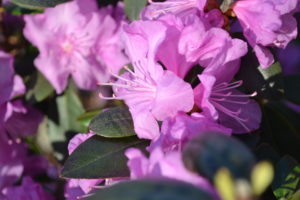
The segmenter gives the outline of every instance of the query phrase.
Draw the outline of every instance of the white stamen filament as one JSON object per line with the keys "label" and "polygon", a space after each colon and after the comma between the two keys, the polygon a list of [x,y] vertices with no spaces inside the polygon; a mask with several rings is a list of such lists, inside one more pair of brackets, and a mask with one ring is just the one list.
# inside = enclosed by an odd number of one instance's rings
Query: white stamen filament
{"label": "white stamen filament", "polygon": [[257,93],[255,92],[251,94],[234,94],[232,90],[237,88],[241,86],[243,82],[241,81],[235,81],[237,82],[228,83],[224,82],[215,86],[212,91],[211,94],[210,99],[213,105],[220,111],[236,120],[246,131],[250,132],[250,130],[245,124],[245,122],[249,121],[249,119],[241,117],[242,109],[240,108],[236,111],[231,110],[227,108],[221,103],[226,103],[244,105],[250,103],[250,99],[249,98],[257,95]]}
{"label": "white stamen filament", "polygon": [[193,8],[197,8],[197,0],[184,0],[180,1],[168,0],[164,2],[155,2],[152,0],[148,0],[149,3],[153,5],[159,5],[167,7],[165,8],[159,9],[152,12],[152,14],[165,14],[168,12],[180,13],[180,12]]}

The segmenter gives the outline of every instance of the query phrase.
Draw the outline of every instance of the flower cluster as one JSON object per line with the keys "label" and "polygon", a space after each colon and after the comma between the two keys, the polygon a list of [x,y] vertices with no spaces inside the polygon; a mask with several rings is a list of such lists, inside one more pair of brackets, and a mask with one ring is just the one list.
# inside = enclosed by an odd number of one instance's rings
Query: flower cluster
{"label": "flower cluster", "polygon": [[[254,51],[258,62],[263,70],[274,64],[273,48],[285,48],[297,35],[297,22],[293,15],[300,10],[299,0],[233,0],[226,10],[220,9],[219,0],[171,0],[159,1],[149,0],[148,5],[140,12],[140,19],[129,22],[125,15],[123,3],[119,2],[115,6],[99,7],[96,0],[74,0],[45,10],[41,13],[24,15],[25,25],[23,31],[25,38],[37,48],[39,53],[33,62],[35,66],[54,88],[57,95],[61,95],[68,86],[70,76],[80,90],[94,90],[100,87],[111,87],[112,96],[102,93],[98,94],[102,100],[122,100],[128,107],[133,120],[134,130],[138,138],[149,140],[150,144],[147,148],[149,157],[137,148],[128,148],[125,153],[128,160],[127,165],[130,170],[130,177],[103,179],[69,179],[65,187],[65,197],[70,200],[74,200],[90,193],[93,188],[105,187],[124,180],[167,177],[190,183],[206,191],[218,199],[218,194],[208,180],[186,169],[181,158],[182,149],[190,140],[199,135],[214,132],[226,135],[251,133],[259,129],[262,116],[261,108],[255,98],[257,91],[248,91],[243,88],[243,81],[237,78],[237,73],[242,70],[241,60],[247,53]],[[13,57],[1,50],[0,59],[0,199],[53,199],[42,186],[34,182],[34,176],[45,172],[49,162],[39,156],[30,155],[28,147],[22,138],[35,134],[44,116],[32,106],[26,104],[20,97],[26,93],[26,88],[21,77],[15,74],[13,66]],[[96,134],[91,131],[87,134],[78,134],[69,141],[68,151],[69,155],[81,144]],[[237,32],[242,32],[243,36],[235,37]]]}
{"label": "flower cluster", "polygon": [[[51,197],[42,187],[42,186],[34,182],[31,177],[33,177],[45,173],[48,167],[48,162],[44,157],[37,155],[30,155],[27,146],[23,140],[24,137],[35,134],[39,124],[42,120],[42,114],[31,106],[25,105],[23,101],[17,98],[19,96],[25,93],[25,86],[20,76],[14,74],[13,64],[13,60],[12,56],[0,50],[0,74],[1,78],[0,85],[0,148],[0,199],[10,200],[17,199],[31,199],[36,200],[45,199],[50,199]],[[19,186],[14,186],[14,184],[21,180],[22,178],[22,184]]]}

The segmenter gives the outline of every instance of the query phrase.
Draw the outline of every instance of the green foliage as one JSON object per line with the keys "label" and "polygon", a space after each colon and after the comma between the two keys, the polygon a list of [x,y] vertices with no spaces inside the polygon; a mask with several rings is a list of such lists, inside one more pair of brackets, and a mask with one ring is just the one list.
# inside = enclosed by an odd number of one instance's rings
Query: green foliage
{"label": "green foliage", "polygon": [[139,19],[140,11],[146,6],[147,2],[147,0],[124,0],[125,6],[125,12],[129,20],[137,20]]}
{"label": "green foliage", "polygon": [[231,137],[226,136],[219,133],[205,133],[194,139],[189,142],[185,147],[183,151],[183,159],[185,164],[187,168],[200,174],[212,180],[219,169],[223,168],[227,168],[233,176],[235,178],[249,178],[251,170],[255,163],[255,159],[249,149],[237,140]]}
{"label": "green foliage", "polygon": [[129,176],[129,171],[127,167],[127,159],[124,154],[125,150],[131,147],[140,148],[144,149],[148,145],[147,141],[138,139],[137,137],[115,138],[106,138],[95,135],[80,145],[69,157],[65,163],[62,173],[62,176],[68,178],[85,178],[89,179],[100,178],[125,177]]}
{"label": "green foliage", "polygon": [[62,95],[48,100],[52,100],[51,103],[47,104],[47,115],[48,115],[40,126],[38,133],[36,137],[38,145],[45,153],[54,155],[56,159],[62,161],[68,154],[67,150],[67,146],[70,139],[77,133],[86,132],[86,127],[77,122],[78,117],[84,113],[84,109],[79,98],[74,90],[70,86]]}
{"label": "green foliage", "polygon": [[196,187],[192,185],[174,180],[163,179],[161,180],[142,180],[126,182],[120,183],[110,187],[96,191],[95,194],[87,198],[87,200],[97,200],[101,199],[110,200],[213,200],[213,198],[205,192]]}
{"label": "green foliage", "polygon": [[273,191],[277,199],[291,199],[294,195],[300,188],[300,166],[294,159],[289,156],[285,156],[280,160],[276,166],[276,176],[272,186]]}
{"label": "green foliage", "polygon": [[96,109],[98,110],[94,110],[86,112],[78,117],[77,121],[79,122],[86,127],[88,127],[93,118],[94,118],[102,111],[100,110]]}
{"label": "green foliage", "polygon": [[111,138],[115,138],[126,137],[136,135],[136,134],[134,130],[133,121],[130,113],[127,107],[114,107],[116,108],[111,108],[101,113],[93,119],[92,120],[89,126],[90,130],[101,136]]}
{"label": "green foliage", "polygon": [[49,7],[53,7],[61,3],[67,2],[69,0],[10,0],[14,3],[21,7],[27,8],[30,9],[41,9]]}
{"label": "green foliage", "polygon": [[269,143],[279,152],[292,155],[296,159],[300,160],[300,156],[298,152],[300,140],[299,118],[299,114],[292,111],[286,106],[281,102],[268,102],[262,107],[263,111],[263,116],[262,123],[261,127],[263,132],[262,137],[265,141]]}
{"label": "green foliage", "polygon": [[36,84],[35,85],[33,89],[33,94],[37,102],[40,102],[44,100],[54,92],[54,90],[53,88],[46,78],[40,73],[38,73],[37,78]]}
{"label": "green foliage", "polygon": [[285,93],[285,97],[292,102],[300,105],[300,75],[289,75],[284,77]]}

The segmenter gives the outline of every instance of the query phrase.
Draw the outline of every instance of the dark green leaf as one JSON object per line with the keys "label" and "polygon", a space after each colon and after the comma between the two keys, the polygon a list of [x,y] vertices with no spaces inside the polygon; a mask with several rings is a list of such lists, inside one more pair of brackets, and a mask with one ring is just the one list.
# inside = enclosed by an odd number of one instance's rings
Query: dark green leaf
{"label": "dark green leaf", "polygon": [[254,53],[249,52],[246,56],[242,58],[241,66],[240,70],[237,75],[236,78],[243,81],[243,87],[248,91],[246,92],[250,92],[257,91],[258,97],[268,99],[280,99],[283,97],[284,89],[284,84],[281,67],[279,63],[277,62],[268,68],[263,70],[260,66]]}
{"label": "dark green leaf", "polygon": [[37,78],[37,79],[36,83],[33,89],[33,93],[36,100],[39,102],[43,101],[45,99],[54,92],[54,90],[53,88],[46,78],[40,73],[38,73]]}
{"label": "dark green leaf", "polygon": [[130,113],[127,107],[114,107],[116,108],[111,108],[101,113],[92,120],[89,126],[90,130],[101,136],[111,138],[115,138],[126,137],[136,135],[134,130],[133,121]]}
{"label": "dark green leaf", "polygon": [[183,153],[183,159],[185,164],[187,168],[200,174],[212,180],[218,170],[223,167],[228,168],[232,175],[237,178],[249,178],[250,174],[252,168],[255,163],[255,159],[249,149],[237,140],[231,137],[226,136],[219,133],[205,133],[207,134],[202,134],[198,137],[190,141],[185,147]]}
{"label": "dark green leaf", "polygon": [[98,115],[101,111],[102,110],[91,110],[93,111],[89,111],[79,116],[78,121],[86,127],[88,127],[92,119]]}
{"label": "dark green leaf", "polygon": [[299,120],[300,119],[299,114],[297,114],[291,110],[282,103],[277,101],[275,102],[269,102],[263,106],[263,116],[262,123],[261,127],[263,132],[262,139],[266,142],[270,143],[276,150],[282,154],[287,154],[291,155],[298,160],[300,160],[300,156],[298,152],[299,148],[300,141]]}
{"label": "dark green leaf", "polygon": [[281,199],[282,198],[287,199],[292,197],[300,188],[300,165],[292,158],[288,156],[284,156],[279,162],[276,166],[275,177],[274,183],[272,185],[273,192],[277,199]]}
{"label": "dark green leaf", "polygon": [[147,0],[124,0],[125,6],[125,12],[128,18],[128,19],[133,20],[137,20],[139,19],[140,11],[146,6],[147,2]]}
{"label": "dark green leaf", "polygon": [[30,9],[40,9],[49,7],[53,7],[61,3],[67,2],[69,0],[10,0],[14,3],[21,7],[27,8]]}
{"label": "dark green leaf", "polygon": [[199,189],[192,185],[174,180],[163,179],[161,180],[142,180],[126,182],[121,183],[114,185],[114,186],[99,190],[93,195],[87,198],[87,200],[97,200],[101,199],[108,200],[213,200],[213,198],[205,192]]}
{"label": "dark green leaf", "polygon": [[284,79],[285,93],[285,97],[292,102],[300,105],[300,75],[288,75],[290,76],[285,76]]}
{"label": "dark green leaf", "polygon": [[124,154],[125,150],[131,147],[142,148],[146,147],[148,145],[148,141],[138,139],[137,137],[129,137],[118,139],[106,138],[95,135],[80,145],[70,156],[67,160],[65,164],[62,172],[62,176],[68,178],[85,178],[89,179],[100,178],[125,177],[129,176],[129,171],[127,167],[127,159]]}

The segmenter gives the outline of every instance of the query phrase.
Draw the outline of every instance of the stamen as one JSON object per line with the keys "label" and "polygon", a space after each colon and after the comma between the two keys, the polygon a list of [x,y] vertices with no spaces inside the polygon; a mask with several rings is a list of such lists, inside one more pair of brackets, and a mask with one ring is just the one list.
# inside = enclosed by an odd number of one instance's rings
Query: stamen
{"label": "stamen", "polygon": [[93,193],[89,194],[83,195],[82,196],[78,196],[75,198],[79,199],[77,200],[87,198],[95,194]]}

